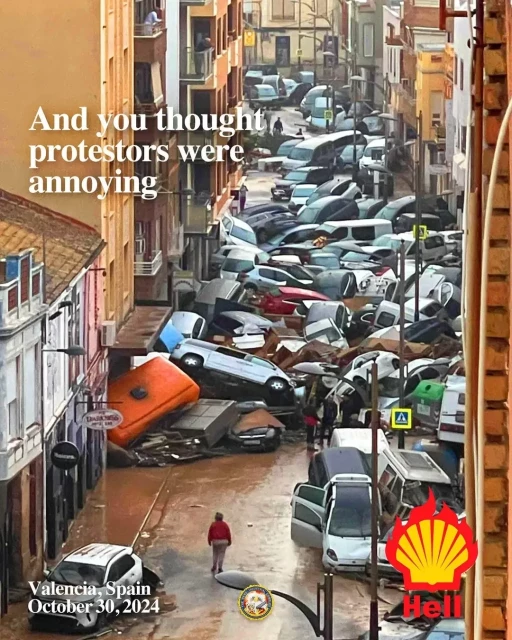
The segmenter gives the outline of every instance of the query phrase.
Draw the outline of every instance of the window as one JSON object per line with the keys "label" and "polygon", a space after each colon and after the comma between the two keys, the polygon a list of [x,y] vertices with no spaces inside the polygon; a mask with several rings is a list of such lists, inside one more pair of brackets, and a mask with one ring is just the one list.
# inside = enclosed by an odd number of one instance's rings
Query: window
{"label": "window", "polygon": [[225,331],[231,332],[235,330],[241,326],[240,322],[229,317],[220,315],[214,322],[214,328],[219,328]]}
{"label": "window", "polygon": [[318,514],[308,507],[304,505],[300,504],[295,504],[295,510],[294,517],[299,520],[307,524],[311,525],[315,527],[320,531],[321,529],[321,518]]}
{"label": "window", "polygon": [[458,84],[458,65],[459,61],[457,55],[456,54],[454,58],[453,73],[453,82],[456,87]]}
{"label": "window", "polygon": [[20,414],[21,362],[20,356],[17,356],[16,358],[7,363],[6,372],[6,402],[8,409],[8,434],[10,440],[15,439],[20,437]]}
{"label": "window", "polygon": [[220,347],[215,351],[221,355],[227,356],[244,360],[247,354],[243,352],[235,351],[237,350],[226,348]]}
{"label": "window", "polygon": [[156,252],[160,251],[162,247],[162,219],[161,217],[156,220],[155,227],[155,243],[154,247]]}
{"label": "window", "polygon": [[383,328],[386,327],[394,326],[395,324],[396,319],[394,315],[390,313],[382,312],[378,317],[376,321],[376,325]]}
{"label": "window", "polygon": [[97,565],[84,563],[72,562],[65,560],[58,564],[54,571],[49,575],[48,580],[59,584],[64,584],[76,586],[81,585],[85,582],[89,585],[99,587],[104,585],[105,573],[105,568]]}
{"label": "window", "polygon": [[272,0],[272,20],[284,20],[295,19],[295,4],[290,0]]}
{"label": "window", "polygon": [[462,59],[460,61],[460,89],[463,90],[464,88],[464,63]]}
{"label": "window", "polygon": [[246,356],[246,360],[252,363],[253,364],[274,370],[275,368],[273,364],[268,361],[264,359],[252,356]]}
{"label": "window", "polygon": [[465,154],[466,153],[467,145],[467,126],[461,126],[460,131],[460,148],[461,152]]}
{"label": "window", "polygon": [[297,497],[298,497],[313,503],[321,506],[324,500],[325,494],[324,490],[310,485],[305,484],[299,487]]}
{"label": "window", "polygon": [[135,561],[132,556],[127,555],[118,560],[116,564],[118,565],[119,577],[125,576],[135,565]]}
{"label": "window", "polygon": [[260,272],[260,276],[267,279],[279,281],[284,280],[284,277],[280,277],[283,275],[276,271],[271,269],[261,268]]}
{"label": "window", "polygon": [[374,24],[368,23],[363,25],[363,57],[374,57]]}
{"label": "window", "polygon": [[[370,241],[375,239],[375,229],[371,225],[367,227],[355,227],[352,229],[352,233],[354,240],[362,240],[366,241],[366,240]],[[370,258],[370,256],[366,256],[366,260]]]}
{"label": "window", "polygon": [[37,347],[35,345],[25,350],[24,356],[23,379],[23,399],[24,403],[23,420],[23,425],[25,429],[34,424],[37,420],[38,415],[37,408],[37,380],[36,376],[38,371]]}
{"label": "window", "polygon": [[431,303],[422,309],[421,313],[427,317],[433,317],[437,315],[442,308],[441,304],[435,303]]}

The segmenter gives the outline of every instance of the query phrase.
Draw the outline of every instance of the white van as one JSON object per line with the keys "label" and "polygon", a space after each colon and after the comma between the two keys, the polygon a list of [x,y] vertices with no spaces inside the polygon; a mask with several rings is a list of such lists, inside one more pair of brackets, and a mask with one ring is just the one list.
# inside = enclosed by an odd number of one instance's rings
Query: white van
{"label": "white van", "polygon": [[[359,162],[359,168],[362,170],[373,164],[384,165],[384,161],[385,137],[380,137],[373,140],[367,145]],[[388,150],[390,149],[392,141],[388,141]]]}
{"label": "white van", "polygon": [[451,375],[447,377],[445,390],[443,395],[440,419],[437,433],[437,437],[440,441],[464,444],[465,401],[466,380],[464,376]]}
{"label": "white van", "polygon": [[323,549],[322,562],[325,568],[330,571],[364,571],[367,558],[370,552],[371,538],[371,478],[366,474],[340,474],[333,477],[325,488],[321,488],[307,484],[300,484],[295,488],[292,503],[291,538],[300,546]]}
{"label": "white van", "polygon": [[[411,511],[414,507],[423,505],[429,497],[429,490],[432,490],[439,507],[443,501],[452,507],[457,505],[457,501],[452,483],[449,477],[434,461],[427,453],[418,451],[400,450],[393,450],[387,447],[379,456],[379,483],[383,504],[383,509],[392,521],[397,516],[403,520],[407,520]],[[390,493],[389,499],[385,499],[385,493]]]}
{"label": "white van", "polygon": [[318,233],[323,232],[331,238],[337,241],[361,241],[369,244],[381,237],[390,234],[390,230],[392,226],[391,221],[371,219],[361,219],[357,220],[333,221],[324,222],[317,230]]}
{"label": "white van", "polygon": [[[329,447],[353,447],[368,455],[372,453],[372,428],[335,428],[332,433]],[[389,445],[388,441],[383,431],[379,428],[378,433],[378,454],[380,455],[384,449],[388,449]]]}

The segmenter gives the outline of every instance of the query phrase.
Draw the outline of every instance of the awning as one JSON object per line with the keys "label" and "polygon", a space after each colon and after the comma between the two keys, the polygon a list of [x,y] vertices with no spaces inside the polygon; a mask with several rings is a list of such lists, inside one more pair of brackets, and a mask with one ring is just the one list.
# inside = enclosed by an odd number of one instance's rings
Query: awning
{"label": "awning", "polygon": [[153,347],[161,332],[167,323],[172,313],[172,307],[148,306],[136,306],[131,314],[119,331],[118,331],[114,345],[110,347],[110,351],[118,355],[135,356],[143,356],[152,351]]}

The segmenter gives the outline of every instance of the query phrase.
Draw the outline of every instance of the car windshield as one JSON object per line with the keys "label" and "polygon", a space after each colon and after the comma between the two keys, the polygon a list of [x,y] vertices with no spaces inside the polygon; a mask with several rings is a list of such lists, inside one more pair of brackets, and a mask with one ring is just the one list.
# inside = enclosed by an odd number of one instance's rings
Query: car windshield
{"label": "car windshield", "polygon": [[[344,161],[349,162],[353,160],[353,155],[354,145],[347,145],[341,152],[340,156]],[[364,145],[356,145],[356,158],[359,159],[362,157],[365,147]]]}
{"label": "car windshield", "polygon": [[63,560],[50,574],[47,579],[58,584],[77,585],[82,585],[84,582],[95,587],[99,587],[104,585],[105,577],[105,567],[91,564],[73,562]]}
{"label": "car windshield", "polygon": [[227,258],[222,265],[222,271],[234,272],[236,273],[252,269],[254,267],[254,263],[249,260],[243,260],[237,259]]}
{"label": "car windshield", "polygon": [[272,97],[277,96],[277,94],[274,88],[270,86],[264,85],[258,87],[258,92],[260,97]]}
{"label": "car windshield", "polygon": [[375,217],[380,219],[393,220],[397,216],[398,208],[392,202],[384,207],[379,211]]}
{"label": "car windshield", "polygon": [[302,186],[298,185],[295,189],[292,197],[308,197],[315,191],[316,187],[317,186]]}
{"label": "car windshield", "polygon": [[298,224],[308,224],[316,222],[316,219],[320,208],[321,207],[317,206],[310,205],[305,207],[297,217]]}
{"label": "car windshield", "polygon": [[372,259],[371,255],[365,253],[361,253],[353,251],[349,251],[343,255],[343,261],[352,262],[360,262],[367,261]]}
{"label": "car windshield", "polygon": [[[376,239],[373,243],[374,246],[388,248],[398,252],[401,246],[401,238],[393,237],[389,235],[383,235]],[[405,240],[404,245],[405,245],[406,253],[412,242]]]}
{"label": "car windshield", "polygon": [[367,126],[369,134],[376,134],[380,133],[383,128],[383,124],[381,119],[376,116],[368,116],[363,118],[362,122]]}
{"label": "car windshield", "polygon": [[310,262],[312,265],[325,267],[327,269],[338,269],[340,265],[338,258],[334,255],[330,255],[314,254],[316,255],[311,255]]}
{"label": "car windshield", "polygon": [[399,397],[400,393],[400,382],[398,378],[392,377],[387,377],[379,382],[379,396],[389,398],[395,398]]}
{"label": "car windshield", "polygon": [[304,172],[298,171],[291,171],[291,172],[287,174],[284,178],[284,180],[294,182],[303,182],[307,176]]}
{"label": "car windshield", "polygon": [[246,229],[238,225],[234,225],[231,231],[231,236],[240,240],[256,245],[257,241],[256,235],[252,229]]}
{"label": "car windshield", "polygon": [[300,148],[300,145],[293,148],[288,157],[293,160],[302,161],[310,161],[313,156],[313,149],[307,148]]}
{"label": "car windshield", "polygon": [[308,332],[308,341],[312,341],[319,338],[324,337],[331,343],[335,341],[340,340],[340,333],[336,328],[331,326],[327,330],[323,329],[319,331],[311,333]]}
{"label": "car windshield", "polygon": [[368,487],[364,486],[356,486],[352,487],[345,487],[337,492],[333,509],[331,513],[329,527],[329,534],[334,536],[343,537],[369,537],[371,534],[371,507]]}
{"label": "car windshield", "polygon": [[280,157],[282,156],[287,157],[290,151],[296,143],[285,142],[280,145],[280,146],[277,151],[276,155]]}

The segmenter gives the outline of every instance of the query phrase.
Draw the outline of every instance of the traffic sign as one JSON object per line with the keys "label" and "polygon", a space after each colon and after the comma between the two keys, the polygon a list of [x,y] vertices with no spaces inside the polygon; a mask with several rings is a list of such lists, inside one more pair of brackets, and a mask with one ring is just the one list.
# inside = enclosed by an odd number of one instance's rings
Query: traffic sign
{"label": "traffic sign", "polygon": [[296,52],[296,56],[298,57],[302,57],[303,55],[303,50],[301,49],[297,49]]}
{"label": "traffic sign", "polygon": [[416,240],[425,240],[428,236],[428,229],[427,225],[413,225],[413,235]]}
{"label": "traffic sign", "polygon": [[255,35],[255,31],[246,29],[245,31],[244,29],[244,46],[247,47],[251,47],[255,46],[256,40]]}
{"label": "traffic sign", "polygon": [[333,111],[331,110],[324,110],[324,118],[325,120],[332,121],[333,119]]}
{"label": "traffic sign", "polygon": [[412,429],[412,409],[408,408],[393,408],[391,411],[391,427],[394,429]]}

